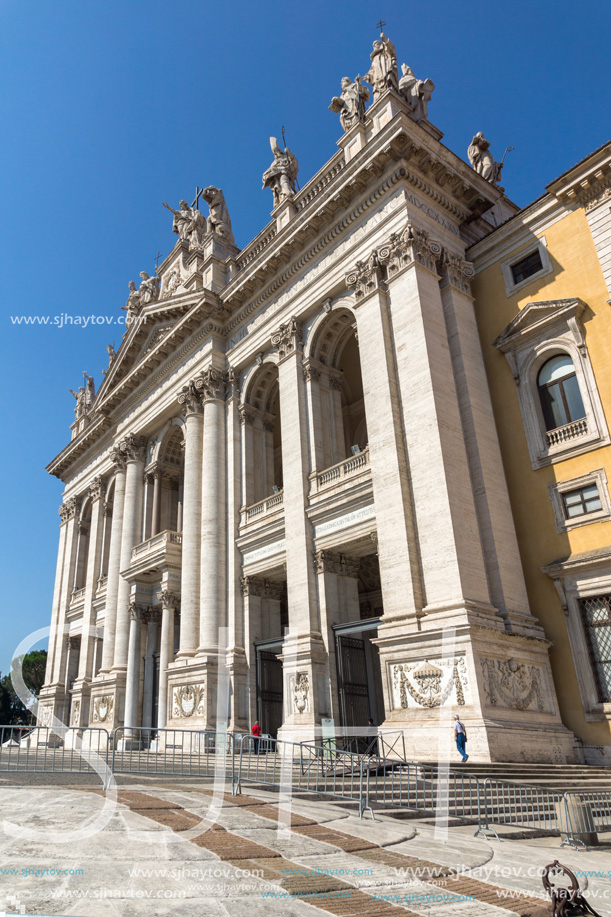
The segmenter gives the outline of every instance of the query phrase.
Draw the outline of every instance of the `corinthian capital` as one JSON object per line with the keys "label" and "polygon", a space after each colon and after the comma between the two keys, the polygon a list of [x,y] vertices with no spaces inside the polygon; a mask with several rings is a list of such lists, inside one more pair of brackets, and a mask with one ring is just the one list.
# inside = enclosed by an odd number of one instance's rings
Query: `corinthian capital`
{"label": "corinthian capital", "polygon": [[178,396],[178,402],[185,407],[185,412],[187,415],[192,414],[201,414],[203,411],[203,405],[200,392],[197,388],[194,381],[190,381],[187,385],[184,386]]}
{"label": "corinthian capital", "polygon": [[104,490],[104,481],[102,477],[98,476],[90,484],[88,492],[92,499],[93,500],[97,500],[101,498],[103,494]]}
{"label": "corinthian capital", "polygon": [[277,332],[274,333],[271,338],[272,345],[278,350],[280,361],[301,349],[302,343],[303,326],[301,322],[293,317],[287,323],[281,324]]}
{"label": "corinthian capital", "polygon": [[125,436],[119,444],[119,448],[124,455],[127,462],[144,462],[146,457],[146,445],[147,441],[145,437],[131,433]]}
{"label": "corinthian capital", "polygon": [[74,497],[67,499],[59,508],[60,524],[62,525],[74,518],[78,509],[78,500]]}
{"label": "corinthian capital", "polygon": [[180,597],[176,594],[168,590],[163,590],[161,593],[161,605],[163,610],[175,611],[180,606]]}
{"label": "corinthian capital", "polygon": [[442,259],[442,281],[443,285],[448,284],[454,286],[468,295],[471,295],[471,281],[475,274],[473,264],[465,260],[459,255],[453,254],[445,250]]}
{"label": "corinthian capital", "polygon": [[380,260],[386,267],[388,280],[390,280],[404,268],[413,263],[421,264],[432,271],[436,271],[436,263],[442,252],[442,247],[440,243],[430,238],[427,232],[408,223],[402,232],[392,234],[387,245],[380,249],[379,256]]}
{"label": "corinthian capital", "polygon": [[358,261],[355,266],[354,270],[346,275],[346,284],[349,289],[354,289],[356,303],[358,304],[370,295],[380,289],[382,281],[382,273],[377,251],[373,250],[367,261]]}
{"label": "corinthian capital", "polygon": [[205,402],[213,400],[224,400],[226,393],[228,377],[227,372],[210,368],[205,370],[193,381],[196,388],[201,394],[202,401]]}

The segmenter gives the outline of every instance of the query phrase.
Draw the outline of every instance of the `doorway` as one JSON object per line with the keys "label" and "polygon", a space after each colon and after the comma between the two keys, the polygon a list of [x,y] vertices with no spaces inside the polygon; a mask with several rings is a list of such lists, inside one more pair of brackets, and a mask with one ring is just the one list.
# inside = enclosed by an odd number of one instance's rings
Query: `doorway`
{"label": "doorway", "polygon": [[256,657],[257,663],[257,706],[258,718],[262,734],[271,736],[275,739],[283,721],[283,666],[279,656],[283,645],[279,642],[258,644]]}

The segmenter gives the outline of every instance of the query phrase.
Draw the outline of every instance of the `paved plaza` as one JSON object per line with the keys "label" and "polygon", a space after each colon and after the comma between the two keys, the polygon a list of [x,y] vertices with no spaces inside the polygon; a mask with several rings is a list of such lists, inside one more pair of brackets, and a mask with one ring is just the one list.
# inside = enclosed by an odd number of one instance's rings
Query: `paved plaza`
{"label": "paved plaza", "polygon": [[[521,917],[547,917],[550,913],[538,872],[557,858],[576,872],[582,888],[601,917],[611,913],[611,875],[608,842],[586,852],[560,847],[560,838],[490,840],[473,837],[474,826],[437,826],[432,819],[399,819],[384,811],[363,820],[344,806],[315,798],[293,798],[289,808],[273,793],[257,788],[233,798],[226,787],[215,793],[212,780],[157,778],[122,783],[112,804],[97,785],[52,785],[44,774],[35,786],[29,776],[20,783],[1,781],[0,913],[92,917],[178,914],[185,917],[274,914],[290,917],[309,914],[391,916],[395,914],[468,917],[517,914]],[[88,837],[86,829],[102,817],[106,824]]]}

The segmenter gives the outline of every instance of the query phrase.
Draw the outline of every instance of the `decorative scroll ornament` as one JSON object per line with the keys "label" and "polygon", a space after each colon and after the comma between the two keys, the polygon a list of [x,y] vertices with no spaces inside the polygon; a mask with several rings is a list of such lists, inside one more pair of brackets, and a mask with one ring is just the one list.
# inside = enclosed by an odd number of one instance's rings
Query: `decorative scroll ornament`
{"label": "decorative scroll ornament", "polygon": [[[572,871],[555,860],[552,864],[546,866],[542,875],[542,883],[545,890],[550,896],[552,907],[550,917],[577,917],[577,915],[592,915],[592,917],[602,917],[590,905],[581,892],[577,878]],[[566,880],[563,885],[556,881],[552,884],[550,876],[557,880],[561,877]]]}
{"label": "decorative scroll ornament", "polygon": [[444,279],[451,285],[456,287],[466,294],[471,295],[471,280],[475,276],[475,272],[473,264],[450,252],[444,251],[442,259],[442,268]]}
{"label": "decorative scroll ornament", "polygon": [[197,377],[193,380],[195,387],[201,394],[202,401],[205,402],[213,400],[224,400],[226,391],[228,376],[227,372],[217,370],[210,368],[205,370]]}
{"label": "decorative scroll ornament", "polygon": [[203,413],[203,406],[200,392],[192,379],[187,385],[186,384],[178,395],[178,402],[185,407],[185,412],[187,415],[192,414],[199,414]]}
{"label": "decorative scroll ornament", "polygon": [[75,517],[79,505],[76,498],[72,497],[65,501],[59,508],[60,520],[60,524],[64,524],[66,523]]}
{"label": "decorative scroll ornament", "polygon": [[146,458],[146,438],[142,436],[130,432],[120,443],[120,449],[126,457],[126,461],[144,462]]}
{"label": "decorative scroll ornament", "polygon": [[436,264],[442,253],[442,244],[433,240],[425,230],[417,228],[408,222],[404,230],[399,234],[395,233],[391,235],[388,243],[379,250],[379,261],[386,266],[388,280],[390,280],[404,268],[413,263],[418,263],[436,273]]}
{"label": "decorative scroll ornament", "polygon": [[239,371],[234,367],[229,367],[227,374],[227,394],[229,398],[239,397],[241,391],[240,384],[241,380]]}
{"label": "decorative scroll ornament", "polygon": [[102,477],[96,477],[91,483],[88,490],[89,494],[93,500],[97,500],[101,498],[103,494],[104,488],[104,481]]}
{"label": "decorative scroll ornament", "polygon": [[540,680],[540,669],[536,666],[519,664],[514,658],[506,660],[487,658],[482,658],[481,663],[484,679],[484,688],[486,697],[491,705],[508,707],[518,710],[526,710],[532,706],[540,712],[544,712],[544,704]]}
{"label": "decorative scroll ornament", "polygon": [[360,562],[358,558],[349,557],[341,553],[320,550],[314,553],[314,568],[317,573],[333,573],[337,575],[353,577],[354,578],[358,577],[360,568]]}
{"label": "decorative scroll ornament", "polygon": [[443,659],[432,662],[427,659],[417,662],[391,665],[391,675],[393,686],[395,708],[409,708],[409,696],[417,706],[431,708],[443,705],[454,689],[457,706],[465,706],[465,690],[468,685],[466,666],[463,656],[452,659]]}
{"label": "decorative scroll ornament", "polygon": [[105,722],[113,719],[112,718],[114,704],[114,698],[110,695],[104,695],[94,699],[93,710],[93,714],[92,718],[93,722]]}
{"label": "decorative scroll ornament", "polygon": [[191,717],[197,715],[201,715],[205,714],[204,705],[205,686],[201,684],[185,685],[173,688],[173,717],[178,718]]}
{"label": "decorative scroll ornament", "polygon": [[279,600],[283,597],[284,588],[283,583],[273,582],[263,578],[252,576],[244,576],[240,578],[241,589],[244,596],[253,596],[275,600]]}
{"label": "decorative scroll ornament", "polygon": [[272,335],[271,340],[272,346],[278,350],[280,360],[284,359],[301,348],[302,344],[303,324],[293,317],[287,323],[281,324],[277,332]]}
{"label": "decorative scroll ornament", "polygon": [[244,427],[247,424],[251,426],[254,424],[255,418],[254,413],[245,405],[243,404],[239,406],[238,411],[241,423]]}
{"label": "decorative scroll ornament", "polygon": [[180,606],[180,597],[176,594],[168,590],[163,590],[160,597],[162,609],[174,611]]}
{"label": "decorative scroll ornament", "polygon": [[349,289],[354,289],[356,303],[360,302],[380,288],[382,280],[382,272],[377,251],[373,250],[367,262],[361,261],[357,262],[354,270],[346,275],[346,284]]}
{"label": "decorative scroll ornament", "polygon": [[291,677],[291,694],[293,702],[293,713],[300,715],[305,714],[310,712],[310,690],[309,677],[307,673],[298,673]]}

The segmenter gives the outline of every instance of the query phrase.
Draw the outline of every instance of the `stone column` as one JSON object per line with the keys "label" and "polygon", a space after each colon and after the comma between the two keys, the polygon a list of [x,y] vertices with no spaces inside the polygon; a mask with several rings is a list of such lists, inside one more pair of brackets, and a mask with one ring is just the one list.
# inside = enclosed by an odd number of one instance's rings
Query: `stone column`
{"label": "stone column", "polygon": [[410,496],[410,483],[405,451],[391,335],[382,274],[376,252],[367,263],[359,262],[355,271],[345,277],[348,287],[354,289],[360,357],[369,446],[385,617],[416,618],[421,612],[423,602],[412,506]]}
{"label": "stone column", "polygon": [[340,553],[320,550],[316,552],[314,559],[321,616],[323,639],[327,647],[328,659],[327,681],[328,689],[326,715],[333,717],[338,725],[341,721],[337,675],[337,667],[334,626],[360,620],[358,589],[359,560]]}
{"label": "stone column", "polygon": [[458,401],[474,495],[475,512],[482,545],[491,601],[503,618],[511,622],[512,629],[528,622],[532,622],[499,444],[471,293],[470,281],[474,274],[473,266],[458,255],[445,251],[441,265],[441,297],[447,330]]}
{"label": "stone column", "polygon": [[64,637],[67,632],[66,619],[67,610],[71,599],[78,540],[78,514],[80,510],[80,502],[74,497],[65,502],[62,518],[66,525],[65,550],[60,593],[54,658],[53,683],[62,686],[65,682],[65,677],[67,658],[67,649]]}
{"label": "stone column", "polygon": [[464,604],[464,600],[490,607],[490,599],[473,496],[473,489],[458,401],[437,270],[442,246],[430,238],[426,232],[408,224],[404,232],[378,254],[387,267],[388,303],[392,319],[401,410],[409,459],[412,493],[419,540],[419,552],[426,599],[426,611],[429,616],[436,610]]}
{"label": "stone column", "polygon": [[183,495],[184,483],[182,472],[179,477],[178,490],[177,522],[177,531],[182,533],[183,527],[183,505],[184,499]]}
{"label": "stone column", "polygon": [[168,666],[174,659],[174,616],[180,600],[174,593],[164,590],[161,595],[161,627],[159,669],[158,721],[158,728],[162,730],[166,726],[168,715]]}
{"label": "stone column", "polygon": [[160,527],[161,501],[161,485],[162,471],[156,467],[152,473],[153,479],[153,495],[152,514],[151,537],[153,537],[159,533]]}
{"label": "stone column", "polygon": [[232,730],[249,730],[248,709],[247,663],[245,649],[242,593],[240,588],[241,554],[236,545],[239,532],[242,472],[241,453],[241,427],[239,410],[240,380],[237,371],[230,367],[228,373],[226,414],[227,454],[227,589],[228,662],[232,684],[230,718]]}
{"label": "stone column", "polygon": [[201,470],[202,486],[200,594],[200,618],[198,654],[216,654],[218,650],[218,628],[226,626],[226,458],[225,401],[227,373],[212,369],[203,371],[201,378],[201,388],[204,411],[203,458]]}
{"label": "stone column", "polygon": [[77,680],[74,687],[73,698],[80,700],[78,722],[72,722],[71,725],[86,725],[88,721],[88,711],[89,685],[93,677],[94,653],[96,636],[95,631],[95,613],[93,608],[101,562],[104,519],[103,495],[105,484],[101,477],[97,477],[90,486],[89,492],[92,502],[89,549],[87,566],[80,653]]}
{"label": "stone column", "polygon": [[323,409],[323,394],[320,383],[322,366],[310,358],[303,360],[304,374],[306,386],[306,396],[308,408],[308,429],[309,459],[311,470],[319,472],[325,469],[325,440],[327,433]]}
{"label": "stone column", "polygon": [[255,490],[254,485],[254,466],[255,462],[254,447],[254,431],[255,413],[249,406],[242,404],[239,409],[239,413],[242,430],[242,506],[246,507],[253,503]]}
{"label": "stone column", "polygon": [[[129,433],[121,442],[119,447],[126,460],[125,498],[124,503],[123,526],[121,542],[120,567],[121,574],[127,571],[130,565],[132,548],[137,544],[141,530],[143,503],[143,474],[146,451],[146,438]],[[113,669],[120,672],[126,669],[128,653],[130,584],[122,574],[119,579],[117,598],[117,621]]]}
{"label": "stone column", "polygon": [[46,663],[45,682],[45,687],[53,683],[54,661],[58,648],[58,638],[61,642],[61,637],[58,630],[60,610],[60,602],[63,571],[65,562],[67,526],[68,520],[68,509],[66,504],[62,504],[59,510],[60,516],[60,532],[52,608],[51,631],[49,638],[49,649]]}
{"label": "stone column", "polygon": [[182,552],[181,587],[180,647],[179,657],[193,656],[198,646],[199,634],[200,590],[200,554],[203,433],[203,408],[200,393],[191,381],[178,396],[179,403],[185,406],[186,422],[185,439],[184,494]]}
{"label": "stone column", "polygon": [[129,738],[128,729],[137,725],[137,710],[139,689],[140,667],[141,621],[144,613],[148,610],[133,603],[129,607],[129,635],[127,665],[125,712],[124,724],[126,729],[125,737]]}
{"label": "stone column", "polygon": [[[159,615],[159,609],[151,608],[143,617],[143,622],[147,622],[146,648],[144,670],[143,701],[142,708],[142,726],[145,728],[152,726],[153,686],[154,688],[154,655],[156,650]],[[149,734],[145,739],[151,739]]]}
{"label": "stone column", "polygon": [[126,466],[125,457],[116,446],[111,455],[111,459],[115,466],[115,477],[107,580],[101,674],[109,673],[112,666],[114,657],[118,592],[121,564],[121,541],[123,524],[125,489],[125,476]]}
{"label": "stone column", "polygon": [[309,487],[309,464],[305,388],[302,355],[302,327],[300,322],[293,318],[272,335],[272,343],[279,353],[279,384],[284,488],[284,502],[288,601],[290,638],[285,638],[283,656],[285,703],[291,735],[314,736],[314,725],[319,719],[318,699],[326,670],[326,654],[322,638],[317,603],[315,573],[312,562],[313,537],[311,524],[305,512]]}

